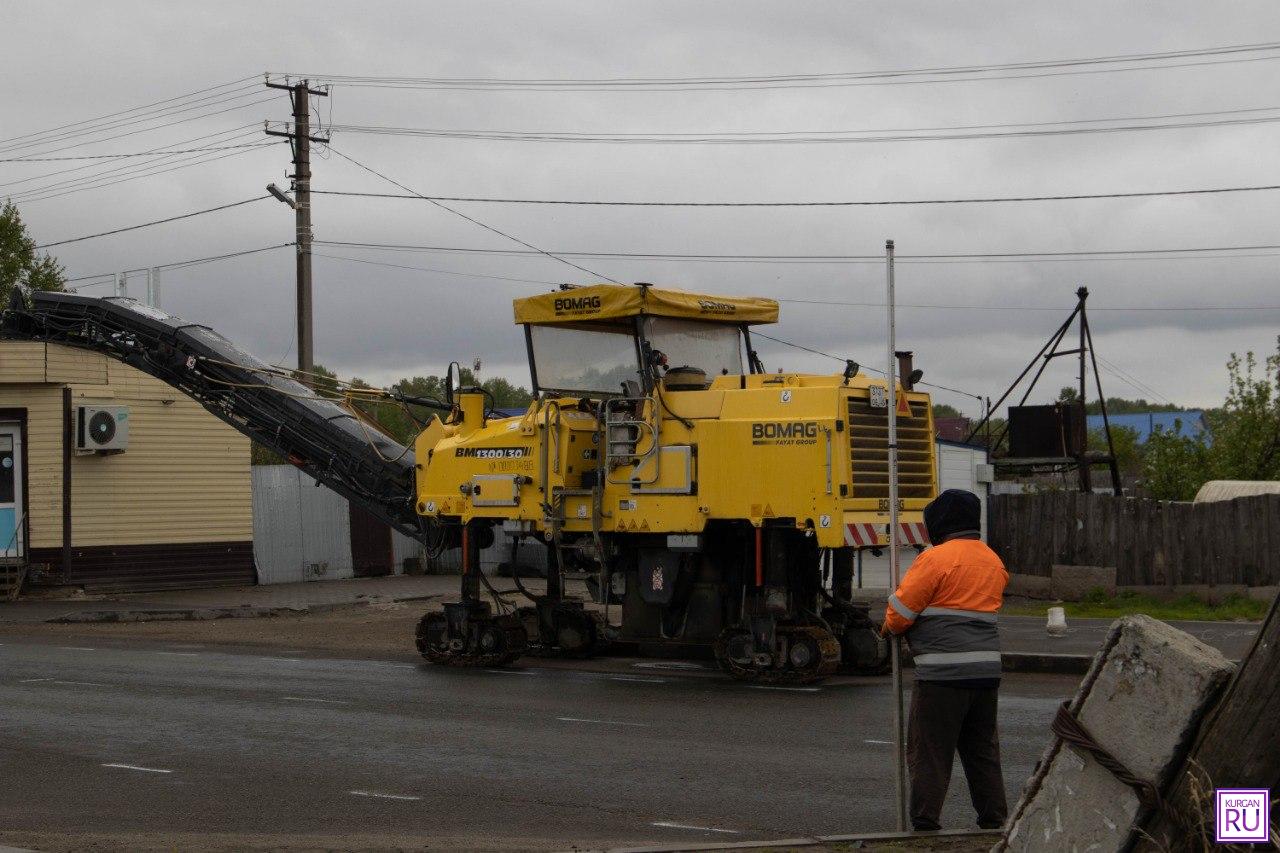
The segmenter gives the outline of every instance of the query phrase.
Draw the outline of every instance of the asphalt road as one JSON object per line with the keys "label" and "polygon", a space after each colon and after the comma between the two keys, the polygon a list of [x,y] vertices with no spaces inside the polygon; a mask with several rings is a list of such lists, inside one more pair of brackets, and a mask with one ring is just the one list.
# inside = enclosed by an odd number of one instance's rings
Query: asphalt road
{"label": "asphalt road", "polygon": [[[693,841],[736,841],[893,829],[891,746],[887,745],[890,690],[888,679],[850,680],[818,688],[760,689],[732,683],[705,669],[671,669],[663,662],[618,660],[604,673],[549,667],[470,672],[403,663],[324,658],[309,653],[172,645],[104,638],[89,645],[9,635],[0,639],[0,843],[63,850],[93,837],[120,848],[226,845],[410,846],[530,849]],[[1046,743],[1053,710],[1076,686],[1071,676],[1008,675],[1000,703],[1006,782],[1012,803]],[[973,826],[959,765],[943,825]]]}

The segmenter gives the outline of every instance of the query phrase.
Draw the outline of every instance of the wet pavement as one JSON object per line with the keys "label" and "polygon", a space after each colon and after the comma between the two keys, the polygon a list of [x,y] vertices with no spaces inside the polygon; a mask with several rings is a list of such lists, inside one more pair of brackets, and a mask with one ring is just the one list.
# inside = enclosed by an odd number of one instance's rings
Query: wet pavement
{"label": "wet pavement", "polygon": [[[763,689],[726,681],[692,664],[618,660],[606,671],[588,672],[566,667],[457,670],[393,661],[349,660],[324,656],[103,637],[81,641],[10,634],[0,638],[0,727],[5,739],[0,787],[0,843],[35,847],[82,833],[110,833],[148,843],[192,831],[259,838],[318,835],[341,847],[345,838],[378,837],[457,846],[569,848],[693,841],[737,841],[892,829],[891,690],[886,678],[852,679],[815,687]],[[1002,744],[1008,793],[1012,803],[1050,738],[1048,726],[1058,703],[1075,690],[1075,677],[1008,674],[1001,697]],[[967,793],[958,766],[943,824],[952,827],[972,826]]]}

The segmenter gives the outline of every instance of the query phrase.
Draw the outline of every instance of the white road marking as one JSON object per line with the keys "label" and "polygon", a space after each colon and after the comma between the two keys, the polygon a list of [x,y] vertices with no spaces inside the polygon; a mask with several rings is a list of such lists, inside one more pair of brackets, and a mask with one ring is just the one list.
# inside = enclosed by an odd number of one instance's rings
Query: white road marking
{"label": "white road marking", "polygon": [[51,679],[51,682],[55,684],[71,685],[76,686],[109,686],[103,683],[80,681]]}
{"label": "white road marking", "polygon": [[351,704],[346,700],[337,700],[318,698],[286,696],[281,698],[286,701],[337,704]]}
{"label": "white road marking", "polygon": [[269,657],[260,657],[259,660],[281,662],[302,662],[302,659],[291,658]]}
{"label": "white road marking", "polygon": [[673,829],[692,830],[728,834],[741,834],[736,830],[683,824],[665,821],[651,822],[651,826]]}
{"label": "white road marking", "polygon": [[863,743],[882,745],[892,745],[892,741],[870,739],[866,739]]}
{"label": "white road marking", "polygon": [[526,670],[494,669],[485,669],[484,671],[490,673],[523,676],[538,676],[537,672]]}
{"label": "white road marking", "polygon": [[649,724],[633,722],[617,721],[568,717],[556,717],[556,720],[564,722],[571,722],[591,724],[614,725],[636,727],[648,727]]}
{"label": "white road marking", "polygon": [[669,683],[667,679],[658,677],[642,676],[634,676],[621,675],[617,676],[608,676],[606,680],[616,681],[661,684]]}
{"label": "white road marking", "polygon": [[23,679],[18,683],[27,683],[46,682],[50,682],[55,680],[52,678],[32,678],[28,679]]}
{"label": "white road marking", "polygon": [[700,664],[675,661],[655,661],[653,662],[640,662],[631,664],[634,668],[651,669],[679,670],[688,671],[703,671],[709,668]]}
{"label": "white road marking", "polygon": [[161,769],[138,766],[126,764],[114,763],[100,765],[107,768],[123,769],[144,772],[167,774],[174,772],[168,769]]}
{"label": "white road marking", "polygon": [[55,647],[64,650],[89,651],[95,651],[96,649],[92,647]]}
{"label": "white road marking", "polygon": [[416,796],[398,795],[366,791],[352,790],[349,794],[362,797],[377,798],[404,801],[417,801],[422,798]]}
{"label": "white road marking", "polygon": [[816,687],[798,687],[771,685],[748,685],[749,689],[769,690],[799,692],[806,692],[813,693],[820,692],[822,688]]}
{"label": "white road marking", "polygon": [[155,654],[171,656],[199,656],[198,653],[192,652],[156,651]]}

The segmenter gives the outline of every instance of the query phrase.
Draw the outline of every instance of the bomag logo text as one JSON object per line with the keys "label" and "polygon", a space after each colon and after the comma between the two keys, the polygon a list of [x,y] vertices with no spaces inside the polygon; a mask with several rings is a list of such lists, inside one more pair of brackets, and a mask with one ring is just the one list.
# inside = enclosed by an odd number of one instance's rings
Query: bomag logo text
{"label": "bomag logo text", "polygon": [[705,314],[732,314],[736,312],[736,306],[730,303],[721,302],[707,299],[699,299],[698,303],[700,311]]}
{"label": "bomag logo text", "polygon": [[601,296],[586,296],[584,297],[559,297],[554,300],[554,309],[557,314],[586,313],[598,310],[602,307]]}
{"label": "bomag logo text", "polygon": [[752,424],[752,444],[791,445],[816,444],[819,428],[816,422],[797,421],[795,422],[758,422]]}

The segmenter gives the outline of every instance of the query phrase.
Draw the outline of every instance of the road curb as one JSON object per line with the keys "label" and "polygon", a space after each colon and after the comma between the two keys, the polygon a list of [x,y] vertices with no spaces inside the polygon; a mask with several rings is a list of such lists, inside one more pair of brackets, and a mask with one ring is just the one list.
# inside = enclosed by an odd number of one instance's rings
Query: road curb
{"label": "road curb", "polygon": [[1066,654],[1060,653],[1002,653],[1001,657],[1002,671],[1009,672],[1062,674],[1075,674],[1082,675],[1087,672],[1093,659],[1093,655]]}
{"label": "road curb", "polygon": [[301,614],[313,611],[307,608],[262,608],[237,607],[233,608],[203,608],[160,610],[120,610],[84,611],[63,615],[45,620],[45,624],[79,624],[128,623],[162,621],[204,621],[235,618],[265,618]]}
{"label": "road curb", "polygon": [[142,609],[84,610],[43,620],[47,624],[80,624],[125,623],[163,621],[204,621],[240,618],[266,618],[330,613],[349,609],[365,607],[375,604],[423,602],[438,599],[443,596],[433,594],[322,603],[303,606],[256,607],[248,605],[158,609]]}
{"label": "road curb", "polygon": [[803,837],[762,841],[719,843],[691,843],[609,848],[602,853],[691,853],[697,851],[743,850],[819,846],[827,844],[845,844],[861,842],[883,842],[935,838],[986,837],[994,841],[1001,835],[998,831],[961,829],[932,832],[889,832],[809,836]]}

